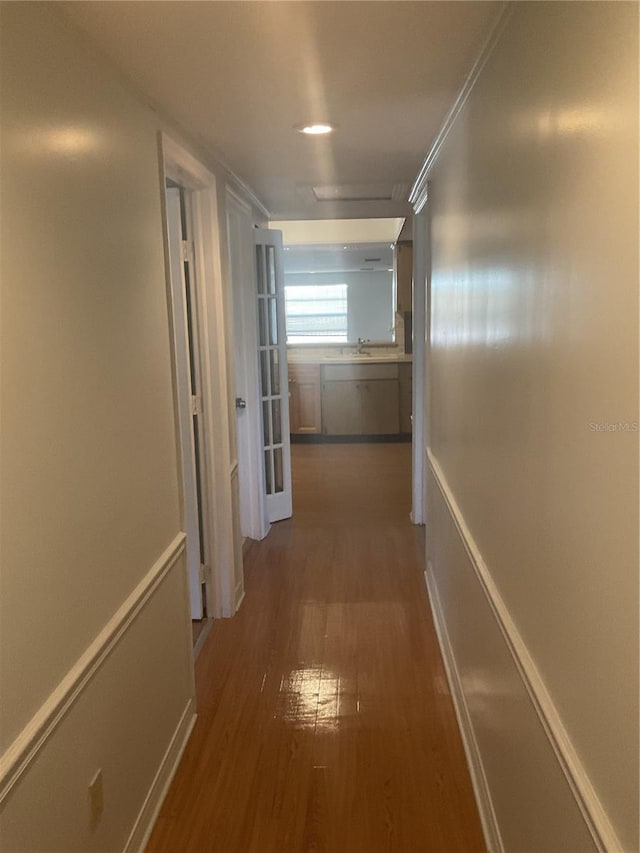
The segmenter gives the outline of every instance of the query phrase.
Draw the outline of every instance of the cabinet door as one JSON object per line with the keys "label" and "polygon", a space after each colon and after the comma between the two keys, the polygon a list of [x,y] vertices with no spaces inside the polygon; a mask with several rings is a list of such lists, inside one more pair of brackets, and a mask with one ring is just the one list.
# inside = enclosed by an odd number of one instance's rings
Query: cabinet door
{"label": "cabinet door", "polygon": [[369,380],[362,384],[360,391],[362,426],[362,433],[366,435],[389,435],[399,433],[399,394],[398,381],[394,379]]}
{"label": "cabinet door", "polygon": [[320,381],[318,365],[289,365],[289,374],[291,434],[318,434],[321,430]]}
{"label": "cabinet door", "polygon": [[398,242],[396,245],[396,272],[397,312],[402,313],[412,311],[412,262],[413,246],[412,242]]}
{"label": "cabinet door", "polygon": [[399,367],[399,386],[400,408],[400,432],[404,434],[410,434],[412,431],[412,423],[411,419],[412,409],[412,364],[401,364]]}
{"label": "cabinet door", "polygon": [[365,382],[353,380],[345,381],[325,381],[322,386],[322,407],[323,433],[329,435],[354,435],[363,433],[363,419],[361,389]]}

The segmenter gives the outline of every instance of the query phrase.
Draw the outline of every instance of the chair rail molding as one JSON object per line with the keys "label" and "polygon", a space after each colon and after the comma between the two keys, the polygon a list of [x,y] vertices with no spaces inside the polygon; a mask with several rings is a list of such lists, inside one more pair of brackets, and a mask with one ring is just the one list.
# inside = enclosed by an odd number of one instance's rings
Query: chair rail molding
{"label": "chair rail molding", "polygon": [[71,668],[9,747],[0,759],[0,802],[1,804],[25,772],[97,672],[123,637],[185,550],[185,533],[179,532],[173,540]]}

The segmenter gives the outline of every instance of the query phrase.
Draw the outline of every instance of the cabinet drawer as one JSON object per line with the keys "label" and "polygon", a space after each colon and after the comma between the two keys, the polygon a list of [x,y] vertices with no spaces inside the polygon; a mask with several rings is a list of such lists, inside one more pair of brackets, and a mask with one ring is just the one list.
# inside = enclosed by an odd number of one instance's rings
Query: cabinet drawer
{"label": "cabinet drawer", "polygon": [[320,375],[320,364],[312,364],[296,363],[288,362],[288,374],[290,380],[301,382],[308,382],[319,381]]}
{"label": "cabinet drawer", "polygon": [[398,363],[393,363],[387,364],[383,363],[365,364],[360,363],[354,364],[323,365],[323,380],[330,381],[371,380],[397,379],[398,375]]}

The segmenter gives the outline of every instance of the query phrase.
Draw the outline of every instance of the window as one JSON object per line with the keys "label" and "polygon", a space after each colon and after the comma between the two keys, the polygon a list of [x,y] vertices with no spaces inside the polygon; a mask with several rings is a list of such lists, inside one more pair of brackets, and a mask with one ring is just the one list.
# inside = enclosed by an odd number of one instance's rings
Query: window
{"label": "window", "polygon": [[287,343],[331,343],[348,342],[347,284],[325,284],[323,285],[285,285],[285,303]]}

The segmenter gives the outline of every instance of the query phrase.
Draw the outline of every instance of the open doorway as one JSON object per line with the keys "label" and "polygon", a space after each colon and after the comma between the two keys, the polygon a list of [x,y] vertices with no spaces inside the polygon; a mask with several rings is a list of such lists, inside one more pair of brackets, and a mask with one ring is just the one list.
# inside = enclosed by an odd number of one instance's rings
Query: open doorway
{"label": "open doorway", "polygon": [[207,496],[203,473],[202,375],[200,355],[197,280],[192,223],[192,200],[190,191],[168,178],[166,190],[166,201],[169,253],[171,268],[171,297],[174,326],[174,345],[180,454],[182,474],[183,526],[185,531],[190,604],[194,644],[207,626],[206,564],[208,559],[204,523]]}
{"label": "open doorway", "polygon": [[186,539],[188,573],[185,578],[196,653],[201,646],[214,618],[232,616],[237,608],[237,590],[242,588],[242,542],[239,532],[236,492],[237,482],[237,464],[233,464],[230,418],[233,385],[227,354],[228,329],[219,244],[218,202],[215,176],[179,145],[163,134],[160,138],[163,196],[165,208],[165,248],[173,357],[177,450],[180,472],[182,524]]}

